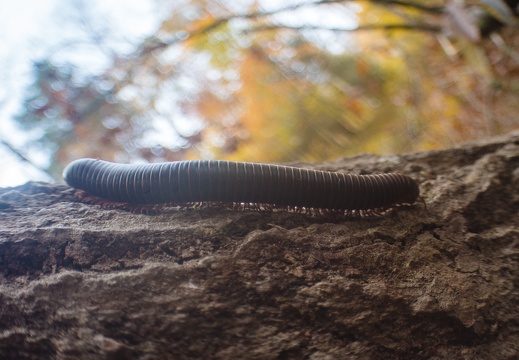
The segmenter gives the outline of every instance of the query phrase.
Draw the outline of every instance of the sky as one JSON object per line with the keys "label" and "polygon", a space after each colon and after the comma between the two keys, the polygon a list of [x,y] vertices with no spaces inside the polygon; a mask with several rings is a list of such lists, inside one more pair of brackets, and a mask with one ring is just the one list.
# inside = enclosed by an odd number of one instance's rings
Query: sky
{"label": "sky", "polygon": [[[159,5],[168,1],[146,0],[19,0],[14,1],[0,0],[0,84],[0,155],[0,165],[3,170],[0,174],[0,187],[8,187],[20,185],[30,180],[41,181],[54,181],[45,173],[21,160],[1,142],[6,140],[12,146],[23,153],[23,146],[33,133],[19,130],[11,119],[20,112],[25,90],[33,80],[32,71],[33,63],[50,55],[54,63],[69,62],[89,74],[100,73],[108,64],[108,58],[103,56],[99,48],[85,44],[91,39],[92,29],[103,32],[101,36],[109,32],[110,47],[119,53],[131,52],[136,44],[153,33],[160,25],[161,18]],[[277,19],[289,24],[298,21],[316,25],[325,23],[331,27],[342,27],[346,24],[355,24],[344,14],[333,10],[325,13],[316,13],[315,8],[302,8],[296,12],[290,12],[279,15]],[[327,50],[333,52],[345,48],[337,42],[328,38],[336,35],[320,31],[308,35],[316,37],[315,41],[326,44]],[[311,2],[315,0],[262,0],[263,10],[271,10],[286,6],[290,3]],[[42,168],[46,168],[49,155],[43,150],[39,153],[26,154],[33,163]],[[93,19],[96,23],[84,23],[85,19]],[[74,45],[62,46],[67,43]]]}
{"label": "sky", "polygon": [[[20,109],[25,88],[31,83],[32,63],[57,48],[68,39],[81,37],[74,22],[80,18],[72,5],[76,3],[85,4],[85,11],[97,13],[99,21],[107,21],[110,25],[110,30],[120,36],[120,50],[131,50],[130,44],[140,38],[151,34],[159,25],[160,17],[156,15],[155,1],[151,0],[22,0],[12,1],[2,0],[0,4],[0,84],[0,140],[8,141],[13,147],[20,148],[27,135],[15,127],[11,119]],[[8,187],[22,184],[29,180],[46,181],[52,180],[44,173],[20,161],[15,155],[0,143],[0,165],[3,170],[0,174],[0,187]],[[86,49],[78,49],[78,51],[65,52],[70,61],[94,73],[105,65],[102,56],[85,56]],[[47,156],[43,152],[39,154],[30,154],[31,160],[43,168],[46,164]]]}

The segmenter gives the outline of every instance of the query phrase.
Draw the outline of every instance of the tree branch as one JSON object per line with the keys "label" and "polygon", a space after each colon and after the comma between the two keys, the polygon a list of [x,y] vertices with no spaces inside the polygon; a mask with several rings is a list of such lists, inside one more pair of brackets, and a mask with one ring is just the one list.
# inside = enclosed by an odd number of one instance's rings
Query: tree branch
{"label": "tree branch", "polygon": [[292,26],[280,24],[273,24],[257,26],[243,31],[248,33],[249,32],[264,31],[280,29],[290,29],[298,31],[303,30],[324,30],[336,32],[350,32],[372,30],[417,30],[436,33],[441,31],[441,27],[434,25],[415,23],[411,24],[374,24],[362,25],[352,28],[332,28],[312,25]]}
{"label": "tree branch", "polygon": [[[296,10],[303,7],[352,2],[351,0],[321,0],[308,3],[299,3],[283,7],[269,11],[260,11],[244,14],[237,14],[217,19],[212,23],[206,26],[194,30],[183,36],[175,36],[168,40],[163,41],[156,38],[152,38],[145,42],[137,52],[137,58],[155,50],[174,45],[188,38],[209,32],[225,24],[234,19],[253,19],[270,16],[284,12]],[[440,32],[439,26],[424,24],[415,24],[383,24],[363,25],[352,29],[340,28],[327,28],[312,26],[291,27],[284,25],[264,25],[245,31],[250,32],[261,30],[272,30],[278,28],[290,28],[296,30],[327,30],[340,32],[345,31],[378,30],[418,30],[432,32]],[[392,5],[410,7],[430,13],[439,14],[443,13],[443,6],[428,6],[417,2],[397,0],[368,0],[374,3],[382,5]]]}
{"label": "tree branch", "polygon": [[289,11],[293,11],[303,7],[346,2],[352,0],[322,0],[310,3],[300,3],[291,5],[268,11],[260,11],[243,14],[237,14],[217,19],[212,23],[206,26],[196,29],[185,36],[176,36],[171,38],[170,40],[162,41],[156,38],[151,38],[143,44],[149,43],[142,47],[138,52],[138,57],[158,49],[174,45],[182,41],[182,40],[206,33],[215,29],[222,25],[226,24],[230,21],[236,19],[252,19],[269,16]]}
{"label": "tree branch", "polygon": [[30,160],[26,157],[19,151],[10,144],[4,140],[0,138],[0,144],[3,145],[9,150],[20,160],[25,163],[27,163],[36,169],[48,176],[51,180],[56,180],[48,171],[42,168],[35,164]]}
{"label": "tree branch", "polygon": [[372,2],[383,5],[396,5],[405,7],[409,7],[426,12],[436,14],[441,14],[445,11],[443,6],[429,6],[419,3],[411,1],[391,0],[368,0]]}

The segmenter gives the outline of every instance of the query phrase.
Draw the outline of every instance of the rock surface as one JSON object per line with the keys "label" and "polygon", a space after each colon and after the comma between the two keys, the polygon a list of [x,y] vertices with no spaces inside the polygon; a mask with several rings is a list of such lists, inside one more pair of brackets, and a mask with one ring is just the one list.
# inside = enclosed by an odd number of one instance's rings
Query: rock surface
{"label": "rock surface", "polygon": [[32,182],[16,188],[0,189],[0,359],[244,359],[519,359],[519,133],[446,150],[387,157],[364,155],[321,164],[295,164],[320,169],[358,173],[399,171],[418,179],[427,208],[421,204],[372,219],[321,218],[281,212],[232,211],[223,209],[169,210],[157,215],[135,214],[76,202],[66,186]]}

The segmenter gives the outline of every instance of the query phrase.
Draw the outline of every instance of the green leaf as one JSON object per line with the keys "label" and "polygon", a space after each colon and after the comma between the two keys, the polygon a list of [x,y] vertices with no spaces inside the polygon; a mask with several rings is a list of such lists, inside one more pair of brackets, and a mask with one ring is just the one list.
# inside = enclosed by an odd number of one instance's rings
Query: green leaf
{"label": "green leaf", "polygon": [[462,38],[459,42],[460,48],[467,62],[473,70],[476,73],[486,80],[489,84],[493,79],[492,69],[486,54],[483,49],[472,43],[468,41],[463,41]]}

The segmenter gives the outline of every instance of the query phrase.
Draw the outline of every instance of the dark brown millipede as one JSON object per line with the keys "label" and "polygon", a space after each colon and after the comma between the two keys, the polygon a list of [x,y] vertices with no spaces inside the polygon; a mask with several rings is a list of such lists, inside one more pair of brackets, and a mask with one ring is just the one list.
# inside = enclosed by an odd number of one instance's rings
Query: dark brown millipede
{"label": "dark brown millipede", "polygon": [[418,184],[408,176],[396,173],[389,173],[370,175],[358,175],[314,170],[285,166],[246,162],[220,161],[184,161],[136,165],[119,164],[93,159],[80,159],[69,164],[64,171],[64,179],[71,186],[101,199],[107,203],[123,203],[132,206],[152,206],[160,204],[182,205],[195,203],[227,205],[240,208],[267,209],[277,209],[315,213],[333,213],[358,216],[379,215],[385,211],[400,205],[411,205],[419,198]]}

